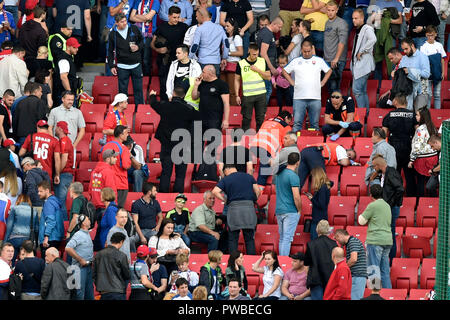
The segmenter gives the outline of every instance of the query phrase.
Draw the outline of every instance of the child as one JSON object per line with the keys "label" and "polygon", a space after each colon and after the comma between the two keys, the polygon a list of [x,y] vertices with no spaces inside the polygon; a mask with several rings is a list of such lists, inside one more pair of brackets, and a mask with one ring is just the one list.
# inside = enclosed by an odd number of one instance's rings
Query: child
{"label": "child", "polygon": [[220,265],[223,254],[220,250],[211,250],[208,254],[208,261],[205,265],[201,267],[200,272],[200,278],[199,285],[202,285],[206,287],[208,294],[208,298],[212,298],[215,300],[224,300],[221,294],[222,287],[225,283],[225,277],[222,272]]}
{"label": "child", "polygon": [[190,244],[190,239],[187,235],[189,228],[190,214],[188,208],[183,208],[188,198],[183,194],[178,194],[175,199],[175,208],[171,210],[167,213],[166,218],[172,219],[175,225],[174,229],[174,233],[178,233],[189,248]]}
{"label": "child", "polygon": [[192,300],[192,294],[189,292],[188,287],[188,282],[186,279],[182,278],[178,278],[175,283],[178,293],[178,294],[173,297],[172,300]]}
{"label": "child", "polygon": [[272,84],[276,90],[277,100],[279,108],[279,112],[283,111],[282,110],[283,104],[283,97],[285,97],[285,104],[283,105],[289,106],[293,106],[293,89],[290,85],[287,79],[283,77],[282,72],[283,68],[287,65],[288,61],[286,54],[281,54],[278,58],[278,69],[277,67],[278,75],[276,76],[272,76]]}
{"label": "child", "polygon": [[440,42],[435,41],[437,34],[437,30],[435,26],[429,25],[426,29],[426,33],[427,41],[420,47],[420,51],[429,57],[430,63],[430,68],[431,74],[429,78],[428,85],[429,101],[428,103],[431,107],[431,88],[433,85],[434,109],[441,109],[441,103],[440,99],[441,93],[441,82],[444,78],[444,74],[445,66],[444,58],[446,57],[446,53],[443,46]]}
{"label": "child", "polygon": [[199,277],[197,273],[193,271],[189,270],[189,260],[188,255],[181,253],[176,256],[176,263],[178,267],[177,271],[172,272],[169,278],[169,284],[170,288],[169,293],[177,294],[177,290],[176,281],[181,278],[187,279],[188,283],[188,289],[191,293],[198,284],[199,282]]}

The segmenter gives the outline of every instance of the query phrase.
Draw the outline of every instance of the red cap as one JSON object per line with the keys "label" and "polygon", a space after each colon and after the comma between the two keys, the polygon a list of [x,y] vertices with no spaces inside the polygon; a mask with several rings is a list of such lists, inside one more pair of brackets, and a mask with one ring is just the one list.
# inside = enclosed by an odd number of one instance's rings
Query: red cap
{"label": "red cap", "polygon": [[69,134],[68,125],[66,121],[61,121],[57,122],[56,126],[62,129],[65,134]]}
{"label": "red cap", "polygon": [[81,45],[76,38],[72,37],[70,38],[68,38],[66,42],[66,46],[74,47],[75,48],[79,48]]}
{"label": "red cap", "polygon": [[27,0],[25,4],[25,9],[33,10],[37,5],[39,1],[37,0]]}
{"label": "red cap", "polygon": [[141,245],[137,248],[136,253],[137,251],[137,256],[141,258],[143,258],[149,255],[150,250],[149,250],[148,246],[144,245]]}
{"label": "red cap", "polygon": [[4,139],[3,146],[4,148],[5,146],[5,148],[15,144],[15,141],[12,139],[6,139],[5,141]]}
{"label": "red cap", "polygon": [[149,256],[157,256],[158,254],[156,248],[148,248],[150,249],[149,254]]}
{"label": "red cap", "polygon": [[43,127],[47,126],[48,128],[48,124],[46,120],[40,120],[37,122],[37,126],[39,127]]}

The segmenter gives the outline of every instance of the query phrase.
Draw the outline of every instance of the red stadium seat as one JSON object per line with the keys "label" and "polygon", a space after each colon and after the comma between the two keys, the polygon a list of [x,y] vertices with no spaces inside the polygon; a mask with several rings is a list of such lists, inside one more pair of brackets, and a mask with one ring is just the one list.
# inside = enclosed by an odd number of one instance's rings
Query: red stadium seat
{"label": "red stadium seat", "polygon": [[298,225],[294,234],[294,236],[293,240],[291,244],[290,254],[294,254],[298,252],[300,252],[305,253],[306,251],[307,244],[310,240],[311,235],[309,234],[311,233],[305,233],[303,230],[304,226],[302,225]]}
{"label": "red stadium seat", "polygon": [[337,143],[341,145],[346,149],[352,148],[354,141],[355,140],[351,137],[341,137],[336,141],[335,142],[330,139],[332,137],[327,137],[326,142],[329,143]]}
{"label": "red stadium seat", "polygon": [[89,186],[92,169],[79,168],[76,172],[75,179],[75,181],[81,182],[83,184],[83,188],[84,190],[88,190]]}
{"label": "red stadium seat", "polygon": [[391,109],[377,108],[371,108],[369,112],[369,116],[367,118],[367,137],[371,137],[372,136],[373,128],[376,127],[381,127],[382,125],[382,121],[384,117]]}
{"label": "red stadium seat", "polygon": [[403,199],[403,203],[400,209],[400,212],[399,217],[396,222],[396,226],[411,227],[415,226],[414,225],[414,213],[415,209],[416,199],[415,197],[404,197]]}
{"label": "red stadium seat", "polygon": [[300,151],[305,148],[318,143],[323,143],[323,136],[303,136],[301,135],[297,140],[297,145]]}
{"label": "red stadium seat", "polygon": [[162,170],[162,168],[161,163],[155,163],[151,162],[153,163],[147,163],[147,165],[149,169],[149,177],[147,181],[152,183],[156,185],[159,185],[159,178],[161,174]]}
{"label": "red stadium seat", "polygon": [[229,121],[229,127],[232,128],[241,128],[242,126],[242,120],[243,118],[241,112],[241,107],[239,106],[230,106]]}
{"label": "red stadium seat", "polygon": [[104,119],[105,118],[104,113],[100,112],[88,111],[86,111],[83,115],[86,125],[86,132],[102,132]]}
{"label": "red stadium seat", "polygon": [[155,76],[153,76],[152,78],[151,76],[151,81],[149,91],[150,93],[153,89],[155,91],[157,96],[160,96],[160,82],[159,77]]}
{"label": "red stadium seat", "polygon": [[149,152],[148,157],[150,162],[154,162],[157,158],[158,161],[160,159],[161,145],[160,141],[154,137],[156,136],[154,135],[152,135],[150,139],[149,150]]}
{"label": "red stadium seat", "polygon": [[131,211],[131,207],[134,202],[142,197],[142,193],[140,192],[128,192],[127,198],[125,202],[124,207],[127,211]]}
{"label": "red stadium seat", "polygon": [[333,195],[337,196],[338,194],[338,183],[341,167],[341,166],[337,165],[339,166],[326,166],[326,173],[329,179],[334,183],[330,191],[331,195]]}
{"label": "red stadium seat", "polygon": [[98,104],[82,103],[80,107],[80,111],[82,111],[83,115],[87,113],[98,113],[103,114],[104,117],[106,115],[107,105],[105,104]]}
{"label": "red stadium seat", "polygon": [[349,195],[350,196],[354,196],[358,197],[367,195],[367,187],[364,180],[366,171],[366,167],[354,166],[350,166],[348,167],[344,167],[341,177],[341,182],[340,187],[341,195],[345,196]]}
{"label": "red stadium seat", "polygon": [[150,135],[151,135],[155,133],[160,121],[160,115],[155,111],[152,109],[151,111],[147,111],[143,112],[139,111],[136,114],[136,116],[134,128],[136,133],[146,133]]}
{"label": "red stadium seat", "polygon": [[354,225],[355,207],[357,200],[356,196],[331,196],[330,199],[328,215],[329,219],[330,225],[341,225],[345,226],[350,225]]}
{"label": "red stadium seat", "polygon": [[[277,221],[275,216],[276,202],[276,194],[271,194],[269,200],[268,210],[267,215],[268,215],[267,219],[268,219],[267,223],[270,224],[277,224]],[[303,202],[302,203],[303,205]],[[303,215],[303,212],[302,213]]]}
{"label": "red stadium seat", "polygon": [[[191,193],[192,191],[192,177],[194,168],[194,164],[192,163],[188,163],[187,166],[184,184],[184,193]],[[175,167],[173,167],[172,174],[170,181],[171,183],[170,190],[172,190],[174,182],[175,182]]]}
{"label": "red stadium seat", "polygon": [[406,256],[413,258],[418,258],[422,259],[427,256],[431,255],[431,250],[430,241],[433,235],[433,228],[426,228],[406,227],[405,234],[402,238],[403,244],[403,251]]}
{"label": "red stadium seat", "polygon": [[408,301],[409,300],[428,300],[430,299],[426,298],[426,294],[430,292],[430,290],[426,289],[411,289],[410,292]]}
{"label": "red stadium seat", "polygon": [[370,109],[374,108],[376,107],[377,95],[379,81],[377,80],[369,80],[371,79],[367,80],[367,92],[369,100],[369,105]]}
{"label": "red stadium seat", "polygon": [[450,118],[450,110],[446,109],[429,109],[430,111],[431,117],[433,122],[437,128],[439,128],[442,122],[445,120]]}
{"label": "red stadium seat", "polygon": [[146,133],[131,133],[130,135],[132,138],[136,143],[137,144],[142,147],[144,154],[144,160],[147,161],[147,147],[149,139],[149,135]]}
{"label": "red stadium seat", "polygon": [[103,138],[103,133],[99,132],[97,132],[93,134],[93,138],[91,148],[91,161],[97,161],[101,160],[101,157],[99,157],[100,151],[102,147],[99,143],[99,140]]}
{"label": "red stadium seat", "polygon": [[302,225],[304,224],[305,220],[313,218],[312,217],[312,204],[310,200],[304,195],[302,193],[301,197],[302,203],[302,210],[300,219],[299,224]]}
{"label": "red stadium seat", "polygon": [[96,167],[97,163],[96,161],[81,161],[79,164],[79,169],[90,169],[90,171]]}
{"label": "red stadium seat", "polygon": [[[364,126],[366,122],[366,112],[367,114],[366,108],[356,108],[356,113],[358,114],[359,118],[359,122]],[[361,137],[363,134],[363,130],[361,133]]]}
{"label": "red stadium seat", "polygon": [[394,258],[392,262],[391,273],[391,277],[392,287],[396,289],[405,289],[408,291],[411,289],[417,289],[418,285],[418,271],[420,263],[420,259],[414,258]]}
{"label": "red stadium seat", "polygon": [[405,289],[384,289],[384,288],[380,290],[380,296],[386,300],[406,300],[407,294],[407,290]]}
{"label": "red stadium seat", "polygon": [[[279,111],[279,107],[268,106],[266,110],[265,116],[265,120],[272,119],[270,118],[274,118],[278,115]],[[288,108],[287,106],[283,108]],[[292,112],[291,113],[292,115]]]}
{"label": "red stadium seat", "polygon": [[421,197],[418,202],[417,211],[416,222],[418,227],[431,227],[434,229],[436,228],[438,223],[439,207],[439,198],[431,198]]}
{"label": "red stadium seat", "polygon": [[432,289],[435,283],[436,265],[436,259],[430,259],[427,258],[423,259],[422,264],[420,275],[420,285],[421,289]]}
{"label": "red stadium seat", "polygon": [[[128,125],[131,127],[132,116],[136,109],[136,105],[135,104],[128,101],[128,105],[125,111],[124,112],[126,118],[128,122]],[[114,110],[114,108],[111,103],[107,109],[107,112],[110,112]]]}
{"label": "red stadium seat", "polygon": [[[371,197],[369,196],[360,196],[359,201],[357,212],[357,215],[356,220],[358,221],[359,216],[363,213],[367,206],[367,205],[373,201]],[[359,223],[356,224],[359,225]]]}
{"label": "red stadium seat", "polygon": [[400,258],[401,256],[401,240],[403,236],[403,234],[404,228],[402,227],[396,226],[395,230],[396,230],[395,236],[396,242],[396,253],[395,257]]}
{"label": "red stadium seat", "polygon": [[366,238],[367,234],[367,227],[365,226],[350,226],[350,225],[346,227],[347,232],[351,235],[357,238],[365,245]]}
{"label": "red stadium seat", "polygon": [[136,107],[136,113],[140,113],[155,112],[153,108],[148,104],[138,104]]}
{"label": "red stadium seat", "polygon": [[81,160],[82,161],[89,161],[90,151],[90,144],[92,137],[92,133],[88,132],[87,131],[77,146],[76,151],[76,159],[77,167]]}
{"label": "red stadium seat", "polygon": [[200,268],[208,262],[208,255],[206,254],[190,254],[189,257],[189,268],[190,270],[198,273],[200,272]]}
{"label": "red stadium seat", "polygon": [[392,88],[392,80],[382,80],[381,83],[379,93],[380,95],[386,92]]}
{"label": "red stadium seat", "polygon": [[98,104],[105,104],[109,105],[112,102],[115,95],[118,91],[118,78],[115,76],[95,76],[94,82],[92,88],[92,95],[94,98],[94,102]]}
{"label": "red stadium seat", "polygon": [[373,144],[371,140],[371,138],[358,137],[355,141],[354,149],[357,155],[357,162],[361,163],[361,165],[365,165],[369,160],[373,149]]}
{"label": "red stadium seat", "polygon": [[278,255],[278,244],[279,242],[278,225],[258,224],[256,228],[255,238],[255,242],[256,250],[257,254],[261,254],[263,251],[270,250],[275,251]]}
{"label": "red stadium seat", "polygon": [[[325,123],[325,107],[322,107],[321,110],[319,120],[319,126],[321,129]],[[324,95],[322,95],[322,104],[323,106],[326,105],[327,97]]]}
{"label": "red stadium seat", "polygon": [[437,251],[438,235],[438,229],[440,228],[436,228],[435,235],[433,242],[433,257],[437,258]]}

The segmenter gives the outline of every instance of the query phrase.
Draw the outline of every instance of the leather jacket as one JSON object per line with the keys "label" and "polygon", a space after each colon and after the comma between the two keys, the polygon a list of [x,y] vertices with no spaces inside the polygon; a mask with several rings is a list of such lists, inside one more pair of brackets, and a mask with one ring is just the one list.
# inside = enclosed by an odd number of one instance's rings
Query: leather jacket
{"label": "leather jacket", "polygon": [[116,248],[111,245],[98,252],[93,261],[93,278],[95,282],[96,290],[101,293],[126,293],[127,281],[131,279],[130,269],[127,256]]}

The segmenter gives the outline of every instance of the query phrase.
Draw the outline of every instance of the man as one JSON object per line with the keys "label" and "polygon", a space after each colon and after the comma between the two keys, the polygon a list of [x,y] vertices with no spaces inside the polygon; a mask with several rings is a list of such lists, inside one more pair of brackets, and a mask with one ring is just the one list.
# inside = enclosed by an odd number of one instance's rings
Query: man
{"label": "man", "polygon": [[129,135],[124,143],[125,147],[129,149],[131,156],[131,165],[128,171],[128,179],[129,183],[133,184],[133,192],[141,192],[143,184],[145,179],[148,179],[149,171],[144,158],[144,152],[141,146],[136,143]]}
{"label": "man", "polygon": [[[438,175],[438,179],[440,182],[440,166],[441,152],[440,154],[441,148],[441,136],[437,135],[433,135],[429,138],[428,143],[432,149],[438,152],[439,152],[439,164],[435,167],[429,170],[429,174],[432,175]],[[428,192],[434,192],[437,190],[431,190],[427,189]]]}
{"label": "man", "polygon": [[[431,74],[430,69],[430,64],[428,56],[416,48],[414,41],[410,38],[404,38],[401,43],[401,47],[405,54],[405,56],[400,60],[399,68],[403,68],[407,75],[408,79],[412,80],[413,84],[413,92],[407,96],[408,105],[407,108],[412,111],[414,107],[414,101],[417,96],[423,93],[427,93],[422,91],[422,82],[425,81],[426,83]],[[429,3],[426,0],[425,3]]]}
{"label": "man", "polygon": [[[196,77],[200,76],[202,72],[202,69],[199,63],[195,60],[189,58],[189,47],[184,44],[180,44],[176,49],[176,60],[173,61],[170,66],[167,78],[166,87],[166,91],[167,97],[171,100],[173,96],[172,94],[175,87],[178,86],[182,86],[184,78],[188,78],[190,83],[194,82]],[[195,107],[198,109],[198,103]]]}
{"label": "man", "polygon": [[340,0],[339,2],[339,6],[343,8],[343,12],[342,17],[346,22],[348,26],[348,32],[350,33],[353,27],[352,19],[352,15],[355,9],[359,8],[363,10],[365,16],[367,16],[367,7],[369,6],[370,2],[371,1],[365,0],[357,0],[353,1],[347,0]]}
{"label": "man", "polygon": [[305,254],[304,264],[309,267],[307,281],[307,288],[310,288],[311,300],[323,300],[324,294],[324,290],[334,269],[334,264],[332,258],[332,250],[337,246],[336,242],[332,240],[328,237],[329,231],[329,225],[327,220],[321,220],[317,225],[317,231],[318,237],[307,244],[307,248]]}
{"label": "man", "polygon": [[[267,104],[265,80],[270,80],[271,76],[267,63],[262,57],[258,57],[259,49],[255,42],[249,45],[248,57],[239,61],[236,68],[234,86],[237,105],[241,105],[241,113],[243,117],[242,122],[242,130],[247,131],[250,127],[253,113],[253,109],[255,110],[256,132],[258,132],[264,120]],[[241,77],[243,82],[242,89],[243,94],[242,103],[239,94]]]}
{"label": "man", "polygon": [[342,136],[349,136],[356,137],[360,135],[362,127],[358,114],[355,109],[354,101],[351,96],[343,96],[341,92],[337,89],[336,89],[331,92],[331,96],[327,101],[325,109],[325,123],[322,128],[323,136],[331,136],[331,141],[336,141]]}
{"label": "man", "polygon": [[55,247],[51,247],[46,250],[45,255],[46,266],[43,273],[41,283],[41,289],[40,293],[43,300],[70,300],[71,296],[71,292],[68,286],[69,281],[68,280],[69,276],[68,272],[69,264],[60,258],[60,253]]}
{"label": "man", "polygon": [[127,284],[131,277],[129,265],[129,261],[124,253],[120,251],[125,241],[125,235],[120,232],[115,232],[110,238],[111,245],[98,252],[93,261],[93,272],[92,274],[96,289],[101,295],[101,300],[126,300],[126,292]]}
{"label": "man", "polygon": [[432,25],[437,28],[440,24],[440,20],[438,16],[437,10],[434,6],[431,1],[425,0],[416,0],[416,2],[412,5],[411,9],[412,13],[409,23],[409,32],[414,42],[414,46],[419,49],[426,41],[425,30],[428,25]]}
{"label": "man", "polygon": [[227,36],[223,28],[219,25],[212,22],[208,11],[204,8],[199,8],[197,11],[197,16],[201,25],[196,29],[190,52],[190,58],[193,58],[196,54],[198,57],[198,62],[202,68],[207,65],[214,65],[216,76],[219,77],[221,68],[225,67],[228,56],[229,48],[229,44]]}
{"label": "man", "polygon": [[0,256],[0,300],[8,300],[9,296],[8,297],[9,280],[10,276],[13,272],[11,268],[12,261],[14,254],[14,248],[12,244],[7,242],[3,242],[1,247]]}
{"label": "man", "polygon": [[80,270],[79,279],[79,284],[77,283],[75,296],[76,300],[94,300],[94,295],[92,275],[92,268],[91,264],[94,257],[93,244],[89,231],[91,224],[88,216],[82,214],[78,216],[78,222],[80,229],[71,238],[66,245],[65,249],[68,255],[72,256],[72,266],[76,266]]}
{"label": "man", "polygon": [[3,144],[6,139],[13,137],[12,118],[11,107],[13,104],[15,99],[15,95],[13,91],[9,89],[4,91],[1,101],[0,99],[0,135]]}
{"label": "man", "polygon": [[[293,102],[294,122],[293,131],[300,131],[303,127],[303,122],[307,109],[310,126],[318,131],[321,105],[321,89],[331,76],[332,70],[322,58],[312,55],[312,48],[313,44],[310,41],[306,40],[301,44],[302,56],[294,59],[283,69],[283,75],[294,88]],[[295,83],[291,78],[290,74],[295,75]],[[321,81],[321,72],[326,73]]]}
{"label": "man", "polygon": [[375,174],[375,171],[372,166],[372,159],[376,156],[374,155],[380,154],[386,161],[388,166],[396,168],[397,166],[396,154],[395,150],[386,140],[386,133],[381,127],[375,127],[373,131],[371,139],[373,144],[373,150],[368,162],[365,177],[366,185],[379,184],[381,182],[377,179],[370,179],[373,174]]}
{"label": "man", "polygon": [[218,166],[219,171],[222,178],[224,177],[223,169],[225,164],[234,164],[238,172],[246,172],[252,175],[253,173],[253,164],[249,149],[241,144],[242,135],[235,129],[232,134],[233,142],[222,150],[219,161]]}
{"label": "man", "polygon": [[[283,21],[280,17],[276,17],[268,26],[258,31],[256,35],[256,42],[260,51],[260,57],[264,58],[270,71],[271,75],[278,76],[278,71],[276,70],[277,64],[277,49],[274,35],[279,32],[283,26]],[[270,80],[265,79],[266,95],[266,103],[268,103],[272,92],[272,84]]]}
{"label": "man", "polygon": [[74,178],[75,169],[76,165],[74,157],[74,149],[71,140],[67,135],[69,134],[67,121],[58,121],[55,130],[56,135],[60,140],[55,152],[55,163],[59,162],[59,171],[55,171],[54,182],[54,189],[55,193],[62,205],[65,214],[67,211],[66,204],[67,193],[68,189]]}
{"label": "man", "polygon": [[39,213],[42,209],[44,201],[40,199],[38,192],[38,186],[43,180],[51,182],[50,178],[47,172],[42,170],[41,168],[37,168],[36,164],[34,159],[30,157],[25,157],[21,163],[24,173],[23,193],[29,196],[31,200],[33,208],[37,209]]}
{"label": "man", "polygon": [[369,109],[369,99],[367,93],[367,81],[372,71],[375,71],[375,64],[373,54],[373,49],[377,41],[377,39],[373,27],[365,24],[364,11],[360,8],[353,10],[352,18],[356,31],[356,32],[353,44],[350,67],[353,76],[352,91],[357,103],[357,107]]}
{"label": "man", "polygon": [[[12,118],[13,116],[13,119],[15,115],[15,111],[19,102],[28,97],[31,93],[32,87],[33,89],[34,82],[29,81],[25,84],[24,91],[24,95],[15,99],[11,107]],[[44,105],[45,107],[45,103],[43,103]],[[39,86],[40,88],[40,85]]]}
{"label": "man", "polygon": [[147,182],[143,184],[142,197],[138,200],[134,201],[131,207],[131,212],[141,244],[147,244],[149,239],[157,234],[161,225],[163,218],[162,211],[159,202],[155,199],[158,192],[156,186]]}
{"label": "man", "polygon": [[105,248],[113,243],[111,238],[114,234],[118,232],[122,233],[125,237],[124,241],[122,246],[118,249],[126,255],[129,263],[131,263],[130,244],[130,239],[125,228],[124,228],[128,220],[128,213],[126,209],[120,208],[116,213],[116,225],[111,228],[108,233],[105,245]]}
{"label": "man", "polygon": [[66,41],[72,36],[73,30],[73,26],[67,26],[67,22],[63,22],[58,32],[49,36],[48,43],[48,60],[52,62],[54,66],[55,66],[60,56],[66,51],[67,47]]}
{"label": "man", "polygon": [[343,229],[339,229],[335,231],[335,239],[341,246],[345,246],[346,251],[346,255],[347,265],[350,269],[351,273],[352,284],[351,289],[351,300],[361,300],[363,297],[366,284],[367,274],[367,260],[366,251],[362,242],[357,238],[353,236],[349,235],[347,231]]}
{"label": "man", "polygon": [[323,300],[351,300],[352,282],[352,277],[351,272],[345,260],[344,249],[337,247],[332,250],[332,259],[335,265],[335,269],[332,273],[330,277],[324,292]]}
{"label": "man", "polygon": [[393,242],[393,237],[391,227],[392,218],[391,209],[388,203],[382,198],[383,194],[383,190],[381,186],[377,184],[370,186],[370,194],[373,201],[367,206],[365,210],[358,218],[358,224],[363,225],[368,224],[366,241],[366,245],[368,256],[368,268],[369,278],[371,277],[373,272],[381,276],[382,287],[392,289],[390,277],[389,255]]}
{"label": "man", "polygon": [[[296,153],[300,154],[297,144],[297,134],[292,131],[288,131],[283,138],[283,149],[277,154],[275,158],[270,160],[273,171],[274,174],[281,173],[287,165],[288,160],[288,156],[292,153]],[[298,168],[294,171],[298,172]]]}
{"label": "man", "polygon": [[310,294],[310,290],[306,286],[306,280],[308,271],[308,267],[304,266],[305,255],[301,252],[297,252],[296,254],[290,255],[292,262],[292,268],[285,273],[281,287],[281,291],[282,295],[279,300],[311,300]]}
{"label": "man", "polygon": [[212,250],[217,250],[219,243],[220,236],[219,232],[215,232],[216,226],[216,214],[213,208],[215,202],[215,198],[214,194],[210,191],[206,191],[203,196],[204,201],[202,205],[194,209],[191,216],[191,220],[189,224],[189,228],[188,235],[192,242],[206,243],[208,246],[208,253]]}
{"label": "man", "polygon": [[163,0],[161,6],[161,8],[158,14],[160,19],[166,22],[170,21],[170,8],[175,7],[180,8],[179,17],[179,21],[184,23],[188,26],[190,26],[192,22],[193,8],[189,0]]}
{"label": "man", "polygon": [[150,44],[152,40],[152,36],[155,32],[157,27],[157,19],[159,10],[161,5],[159,0],[142,0],[140,1],[135,1],[134,6],[131,11],[129,19],[131,22],[135,22],[140,29],[141,33],[143,37],[144,45],[144,49],[142,50],[143,56],[143,76],[150,76],[152,67],[152,52]]}
{"label": "man", "polygon": [[56,61],[55,59],[55,74],[54,78],[53,98],[56,105],[60,104],[61,99],[64,92],[67,91],[77,94],[77,90],[79,89],[79,80],[76,73],[77,69],[74,62],[74,56],[77,55],[79,48],[81,45],[76,38],[72,37],[66,40],[66,50],[62,51]]}
{"label": "man", "polygon": [[[171,61],[176,60],[176,49],[179,45],[183,44],[184,36],[188,28],[188,25],[180,21],[180,15],[181,11],[179,7],[175,6],[171,6],[169,9],[168,21],[158,26],[151,43],[151,48],[158,53],[157,63],[158,65],[158,73],[160,84],[160,92],[161,100],[168,100],[166,92],[166,84]],[[169,2],[163,1],[166,5]],[[162,13],[162,7],[160,11]]]}
{"label": "man", "polygon": [[148,261],[149,272],[151,275],[151,281],[153,285],[152,290],[156,291],[157,298],[154,300],[162,300],[166,293],[167,284],[169,276],[166,267],[162,264],[158,263],[157,260],[158,254],[156,248],[151,248],[149,252],[149,256]]}
{"label": "man", "polygon": [[242,286],[242,285],[240,280],[236,278],[231,278],[228,282],[228,289],[229,295],[228,300],[251,300],[248,296],[244,296],[240,294]]}
{"label": "man", "polygon": [[[28,135],[19,151],[19,156],[22,157],[28,152],[33,154],[34,160],[39,160],[43,167],[43,170],[47,172],[51,180],[53,181],[53,168],[55,168],[55,173],[59,175],[61,168],[60,156],[55,156],[55,152],[59,152],[59,141],[49,134],[48,125],[47,121],[43,120],[39,120],[37,124],[37,133],[33,133]],[[58,179],[55,181],[59,181],[59,177]]]}
{"label": "man", "polygon": [[119,207],[123,207],[125,203],[128,192],[128,176],[127,171],[131,165],[131,155],[129,150],[122,143],[127,140],[128,134],[128,128],[122,125],[118,125],[114,130],[114,140],[111,141],[105,144],[102,149],[102,157],[104,152],[108,149],[111,149],[120,154],[119,155],[118,160],[113,167],[116,189],[117,187],[117,203]]}
{"label": "man", "polygon": [[406,182],[406,195],[409,197],[416,197],[415,174],[414,169],[408,167],[409,160],[409,156],[411,152],[411,143],[415,133],[418,123],[414,111],[406,109],[407,105],[406,97],[398,93],[393,100],[393,104],[396,108],[396,109],[387,113],[383,120],[382,124],[390,145],[394,147],[396,156],[397,170],[400,174],[403,168],[403,171]]}
{"label": "man", "polygon": [[117,195],[117,190],[115,174],[114,167],[117,161],[117,157],[121,154],[111,149],[105,149],[102,154],[103,161],[99,161],[94,169],[91,174],[89,186],[89,192],[92,198],[92,202],[97,209],[98,212],[106,207],[101,200],[101,190],[106,187],[111,188]]}
{"label": "man", "polygon": [[[84,212],[85,205],[88,200],[84,197],[83,192],[83,184],[79,182],[72,182],[69,187],[69,195],[72,200],[72,205],[70,209],[69,224],[66,235],[65,239],[67,240],[71,238],[79,229],[78,217]],[[91,227],[95,222],[96,221],[91,221]]]}
{"label": "man", "polygon": [[300,13],[305,15],[303,19],[311,22],[311,35],[317,55],[323,57],[324,37],[325,24],[329,17],[326,14],[326,3],[330,0],[312,0],[310,1],[303,1],[300,11]]}
{"label": "man", "polygon": [[129,79],[131,75],[133,89],[133,93],[135,100],[135,104],[144,104],[142,77],[143,79],[142,64],[142,52],[144,48],[143,36],[137,26],[128,24],[127,17],[121,13],[115,16],[116,25],[110,32],[108,37],[109,41],[108,50],[108,64],[113,75],[118,77],[118,83],[119,93],[128,94],[128,89]]}
{"label": "man", "polygon": [[4,184],[1,180],[0,182],[0,221],[6,224],[9,214],[11,207],[11,201],[8,197],[3,191]]}
{"label": "man", "polygon": [[[254,204],[261,192],[253,176],[242,172],[238,172],[234,165],[230,164],[224,166],[225,177],[219,181],[211,192],[221,201],[225,201],[228,207],[227,216],[227,220],[229,240],[228,249],[230,253],[237,249],[240,231],[242,229],[247,254],[256,254],[254,238],[255,230],[257,221]],[[226,195],[226,200],[222,194],[223,191]]]}
{"label": "man", "polygon": [[301,199],[299,186],[300,181],[296,171],[299,165],[299,153],[291,153],[288,157],[287,168],[277,175],[276,192],[277,193],[275,214],[276,214],[280,239],[279,242],[279,256],[288,256],[290,252],[291,246],[301,213]]}
{"label": "man", "polygon": [[376,172],[381,175],[380,181],[382,181],[381,185],[383,189],[383,199],[390,205],[392,217],[391,226],[392,231],[393,243],[390,254],[391,261],[395,257],[396,253],[395,229],[396,225],[396,221],[399,216],[400,211],[403,201],[403,196],[404,190],[402,177],[399,172],[392,167],[388,167],[385,159],[382,158],[382,156],[375,156],[372,161],[372,165],[375,171]]}
{"label": "man", "polygon": [[39,226],[39,242],[42,255],[45,256],[45,250],[50,247],[59,248],[64,237],[64,228],[62,207],[58,198],[51,194],[50,182],[43,180],[38,184],[38,193],[41,200],[44,200]]}
{"label": "man", "polygon": [[279,7],[280,9],[279,14],[280,18],[284,21],[283,26],[281,30],[281,36],[290,35],[290,28],[294,19],[298,19],[303,18],[303,14],[300,13],[300,9],[302,5],[303,1],[279,0]]}
{"label": "man", "polygon": [[[4,58],[0,62],[0,91],[2,94],[5,90],[10,89],[15,93],[16,98],[21,97],[24,93],[24,87],[28,80],[29,73],[27,69],[26,63],[22,60],[25,56],[25,49],[20,46],[15,46],[12,50],[12,54]],[[2,35],[0,32],[0,39]],[[4,15],[0,15],[2,17]]]}
{"label": "man", "polygon": [[[179,129],[190,130],[193,121],[198,119],[199,115],[192,105],[188,104],[183,100],[185,92],[182,87],[177,86],[173,92],[171,101],[162,101],[158,102],[156,99],[156,92],[152,90],[149,97],[151,107],[160,115],[160,122],[156,131],[155,138],[161,142],[161,149],[160,156],[162,164],[162,169],[159,190],[166,193],[170,191],[170,181],[175,160],[171,155],[173,149],[180,141],[172,141],[172,135],[175,130]],[[175,181],[172,192],[184,193],[184,183],[187,167],[187,163],[189,163],[191,158],[189,154],[185,153],[186,150],[181,150],[180,157],[184,158],[175,165]],[[173,117],[175,113],[177,116]]]}
{"label": "man", "polygon": [[13,42],[11,41],[6,41],[2,43],[0,47],[1,51],[0,52],[0,60],[1,60],[7,56],[11,55],[12,53],[13,46]]}
{"label": "man", "polygon": [[128,96],[123,93],[119,93],[115,96],[111,105],[113,106],[113,110],[108,112],[104,121],[103,125],[103,129],[102,131],[105,136],[106,134],[106,142],[112,141],[114,138],[114,130],[118,125],[122,125],[128,127],[128,122],[126,118],[124,113],[128,106]]}
{"label": "man", "polygon": [[324,60],[330,65],[333,70],[332,75],[327,83],[329,95],[331,95],[335,89],[339,91],[342,77],[342,73],[346,64],[348,31],[348,26],[345,20],[337,16],[339,6],[333,1],[329,1],[326,6],[328,20],[325,25],[324,38]]}

